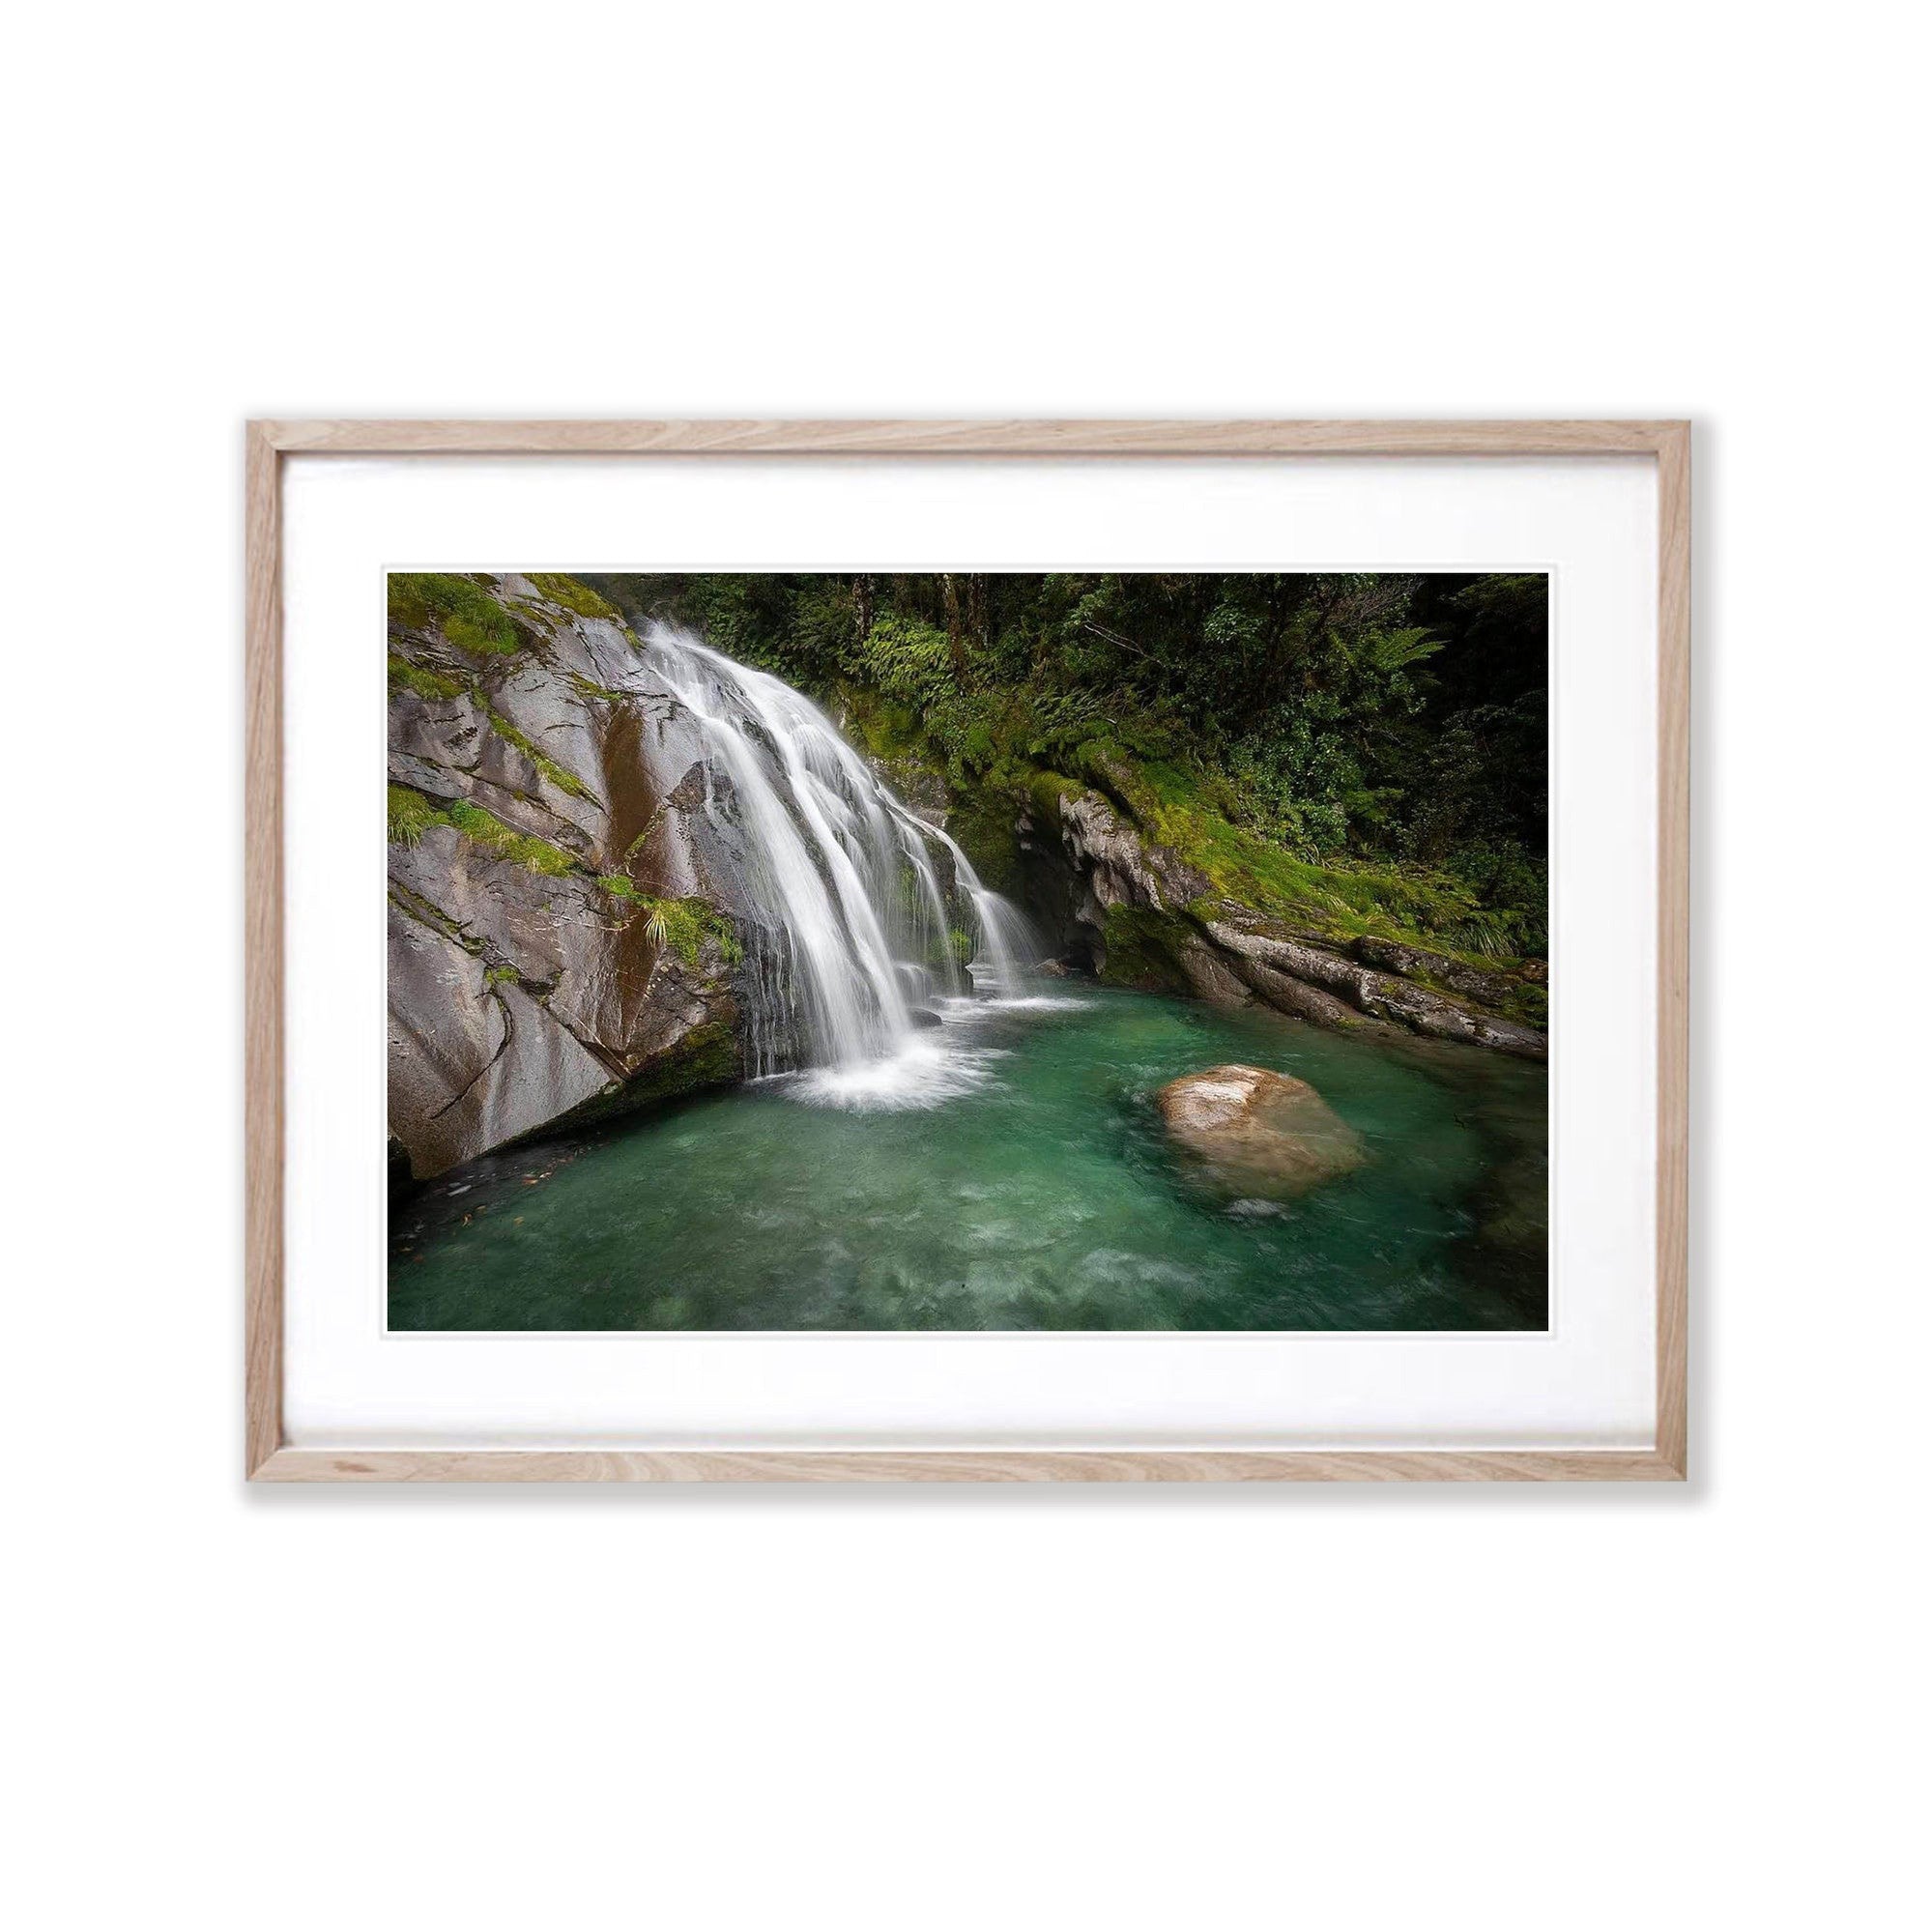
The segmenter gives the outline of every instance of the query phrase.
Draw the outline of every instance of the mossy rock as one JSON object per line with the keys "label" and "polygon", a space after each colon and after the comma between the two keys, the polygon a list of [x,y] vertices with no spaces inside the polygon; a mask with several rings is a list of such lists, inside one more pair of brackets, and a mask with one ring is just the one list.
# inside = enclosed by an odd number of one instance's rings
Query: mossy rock
{"label": "mossy rock", "polygon": [[407,687],[427,702],[445,702],[463,697],[470,688],[463,681],[427,669],[397,653],[391,652],[388,661],[389,679],[392,688]]}
{"label": "mossy rock", "polygon": [[413,848],[433,825],[447,825],[500,856],[535,874],[561,878],[578,868],[570,854],[547,841],[514,830],[493,815],[464,798],[440,804],[416,789],[391,782],[388,788],[388,842]]}
{"label": "mossy rock", "polygon": [[597,592],[575,578],[562,573],[530,573],[530,582],[544,598],[583,618],[621,620],[619,611]]}
{"label": "mossy rock", "polygon": [[985,886],[1009,898],[1017,895],[1020,886],[1021,857],[1017,827],[1019,812],[1013,799],[996,792],[980,792],[956,803],[946,826],[966,856]]}
{"label": "mossy rock", "polygon": [[1103,983],[1140,991],[1189,995],[1194,988],[1181,963],[1185,948],[1197,938],[1191,922],[1178,914],[1121,905],[1108,908],[1104,933],[1104,962],[1099,975]]}
{"label": "mossy rock", "polygon": [[525,640],[525,633],[485,582],[475,577],[442,573],[396,573],[388,577],[388,616],[391,628],[407,632],[436,632],[459,649],[479,656],[515,654]]}
{"label": "mossy rock", "polygon": [[732,1026],[719,1021],[700,1024],[631,1079],[614,1081],[576,1109],[544,1126],[533,1139],[548,1138],[559,1132],[597,1124],[704,1091],[736,1083],[745,1076],[738,1035]]}

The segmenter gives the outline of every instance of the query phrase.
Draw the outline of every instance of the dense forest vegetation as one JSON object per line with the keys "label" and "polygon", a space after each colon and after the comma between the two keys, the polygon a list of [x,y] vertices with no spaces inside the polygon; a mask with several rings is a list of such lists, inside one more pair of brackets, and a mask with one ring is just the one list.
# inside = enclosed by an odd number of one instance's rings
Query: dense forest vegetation
{"label": "dense forest vegetation", "polygon": [[1398,933],[1485,959],[1537,959],[1546,951],[1546,579],[1540,575],[1044,574],[925,573],[630,576],[593,579],[637,620],[655,616],[686,624],[732,657],[769,669],[818,697],[881,760],[915,757],[943,769],[953,796],[956,830],[996,884],[1009,805],[1045,784],[1092,786],[1108,793],[1232,896],[1337,931]]}

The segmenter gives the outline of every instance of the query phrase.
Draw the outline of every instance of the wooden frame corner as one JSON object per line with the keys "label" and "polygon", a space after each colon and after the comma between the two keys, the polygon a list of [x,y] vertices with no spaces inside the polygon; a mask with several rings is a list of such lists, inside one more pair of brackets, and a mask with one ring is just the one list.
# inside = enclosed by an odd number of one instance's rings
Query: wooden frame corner
{"label": "wooden frame corner", "polygon": [[[1687,1473],[1689,986],[1690,422],[1658,420],[1300,421],[251,420],[245,427],[245,1478],[260,1484],[475,1482],[1684,1482]],[[1658,563],[1656,1320],[1656,1444],[1651,1450],[1370,1451],[1198,1449],[878,1451],[849,1448],[769,1451],[307,1449],[288,1445],[283,1427],[284,1157],[281,480],[286,454],[876,457],[1285,458],[1311,456],[1653,456],[1658,462]]]}

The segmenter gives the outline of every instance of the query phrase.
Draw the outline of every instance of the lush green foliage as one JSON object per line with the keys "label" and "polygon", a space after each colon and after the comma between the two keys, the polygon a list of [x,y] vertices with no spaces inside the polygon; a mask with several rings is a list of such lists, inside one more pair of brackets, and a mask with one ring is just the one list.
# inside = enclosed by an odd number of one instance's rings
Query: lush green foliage
{"label": "lush green foliage", "polygon": [[1001,886],[1014,800],[1051,810],[1051,792],[1088,785],[1107,793],[1230,896],[1333,933],[1423,937],[1451,950],[1498,958],[1541,953],[1546,945],[1546,580],[1539,575],[1484,576],[924,573],[916,576],[711,575],[597,580],[634,618],[659,614],[692,624],[728,654],[769,668],[823,699],[883,763],[937,757],[954,788],[957,833],[994,885]]}

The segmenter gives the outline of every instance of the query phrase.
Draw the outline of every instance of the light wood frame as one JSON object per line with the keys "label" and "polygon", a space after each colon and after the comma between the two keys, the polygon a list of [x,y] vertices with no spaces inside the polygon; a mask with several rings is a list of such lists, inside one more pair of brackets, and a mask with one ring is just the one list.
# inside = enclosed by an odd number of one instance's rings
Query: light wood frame
{"label": "light wood frame", "polygon": [[[1687,1474],[1688,999],[1690,431],[1685,420],[1308,421],[254,420],[247,425],[245,488],[246,902],[245,1476],[260,1482],[559,1482],[1681,1481]],[[1658,733],[1656,1446],[1646,1451],[890,1451],[305,1450],[285,1444],[282,1426],[284,1083],[283,1062],[281,457],[293,454],[746,456],[1165,458],[1319,456],[1545,457],[1632,454],[1656,459],[1658,488]]]}

